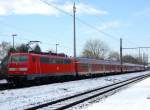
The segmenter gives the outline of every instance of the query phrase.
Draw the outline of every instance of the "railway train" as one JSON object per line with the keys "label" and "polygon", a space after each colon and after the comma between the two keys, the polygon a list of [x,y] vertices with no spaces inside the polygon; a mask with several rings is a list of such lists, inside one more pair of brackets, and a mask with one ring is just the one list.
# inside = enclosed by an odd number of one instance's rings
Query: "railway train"
{"label": "railway train", "polygon": [[2,78],[2,73],[1,70],[2,72],[1,67],[1,63],[0,65],[0,81]]}
{"label": "railway train", "polygon": [[[47,78],[63,76],[86,76],[103,74],[118,73],[118,75],[121,71],[121,66],[119,62],[117,62],[106,60],[100,60],[84,58],[77,58],[75,59],[62,54],[49,54],[43,53],[39,54],[29,53],[12,53],[9,59],[8,64],[8,80],[9,82],[18,83],[18,81],[31,81],[42,78]],[[124,63],[122,66],[122,70],[123,72],[142,71],[144,70],[144,66],[135,64]]]}

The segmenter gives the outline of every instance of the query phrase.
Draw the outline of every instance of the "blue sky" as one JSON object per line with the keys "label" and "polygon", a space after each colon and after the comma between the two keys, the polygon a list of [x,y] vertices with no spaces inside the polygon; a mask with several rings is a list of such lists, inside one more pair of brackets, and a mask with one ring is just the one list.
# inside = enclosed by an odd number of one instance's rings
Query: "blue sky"
{"label": "blue sky", "polygon": [[[149,46],[150,42],[149,40],[150,34],[149,28],[150,26],[150,0],[76,0],[77,12],[77,17],[90,24],[101,31],[110,34],[111,36],[104,35],[96,30],[89,27],[77,20],[76,22],[77,32],[77,54],[80,55],[86,41],[90,39],[99,39],[105,42],[112,50],[119,51],[119,40],[121,36],[123,39],[123,47],[130,47]],[[38,40],[42,42],[40,45],[44,51],[50,49],[55,50],[55,44],[57,43],[61,44],[58,47],[58,52],[63,52],[68,54],[72,56],[73,52],[73,19],[72,17],[61,12],[52,7],[45,4],[39,0],[0,0],[0,42],[5,41],[12,42],[11,34],[15,33],[18,35],[15,40],[15,44],[17,45],[21,43],[26,43],[30,40]],[[48,2],[53,5],[71,14],[72,14],[72,8],[73,0],[42,0]],[[138,50],[128,50],[127,53],[138,53]],[[142,51],[147,51],[146,49]]]}

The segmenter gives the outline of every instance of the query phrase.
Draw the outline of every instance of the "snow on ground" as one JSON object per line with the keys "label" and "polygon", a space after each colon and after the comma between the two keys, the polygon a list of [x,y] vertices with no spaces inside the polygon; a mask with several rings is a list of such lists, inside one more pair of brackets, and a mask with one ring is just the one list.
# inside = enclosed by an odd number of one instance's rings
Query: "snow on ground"
{"label": "snow on ground", "polygon": [[125,90],[115,94],[116,95],[111,96],[106,99],[101,101],[98,103],[92,105],[85,109],[83,110],[150,110],[150,78],[149,78],[147,79],[146,79],[141,82],[139,82],[133,86],[132,86],[129,88]]}
{"label": "snow on ground", "polygon": [[68,82],[51,84],[47,85],[37,86],[33,87],[25,88],[10,90],[6,90],[0,91],[0,110],[19,110],[24,109],[31,106],[41,104],[39,103],[44,103],[48,101],[56,100],[57,99],[75,94],[81,92],[94,88],[110,84],[123,80],[140,75],[150,73],[148,70],[147,72],[143,72],[133,73],[121,75],[110,76],[98,78],[88,79],[83,80],[73,81]]}
{"label": "snow on ground", "polygon": [[2,80],[0,80],[0,84],[6,84],[8,82],[4,79]]}

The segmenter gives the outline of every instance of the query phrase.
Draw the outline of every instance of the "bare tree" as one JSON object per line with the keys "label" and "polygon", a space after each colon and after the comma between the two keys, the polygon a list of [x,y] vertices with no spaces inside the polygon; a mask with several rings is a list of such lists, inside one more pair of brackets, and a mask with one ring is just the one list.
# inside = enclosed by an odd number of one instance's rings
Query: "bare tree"
{"label": "bare tree", "polygon": [[142,59],[142,63],[145,65],[148,65],[148,54],[143,53]]}
{"label": "bare tree", "polygon": [[22,44],[18,46],[15,48],[16,53],[17,52],[22,52],[27,53],[28,52],[28,48],[26,44]]}
{"label": "bare tree", "polygon": [[116,61],[119,61],[120,60],[120,56],[118,52],[112,51],[109,53],[108,59]]}
{"label": "bare tree", "polygon": [[105,43],[98,39],[93,39],[95,40],[88,40],[85,45],[82,53],[82,57],[92,58],[99,59],[104,59],[108,51],[109,50],[107,45]]}
{"label": "bare tree", "polygon": [[129,63],[138,64],[139,62],[138,58],[135,57],[131,55],[124,55],[123,58],[123,62]]}
{"label": "bare tree", "polygon": [[8,42],[3,41],[0,45],[0,57],[3,58],[7,55],[9,50],[11,47],[10,43]]}
{"label": "bare tree", "polygon": [[9,57],[9,53],[11,46],[12,45],[8,42],[3,41],[0,45],[0,56],[1,60],[2,60],[0,65],[1,67],[1,75],[4,76],[6,75],[8,69],[7,66]]}

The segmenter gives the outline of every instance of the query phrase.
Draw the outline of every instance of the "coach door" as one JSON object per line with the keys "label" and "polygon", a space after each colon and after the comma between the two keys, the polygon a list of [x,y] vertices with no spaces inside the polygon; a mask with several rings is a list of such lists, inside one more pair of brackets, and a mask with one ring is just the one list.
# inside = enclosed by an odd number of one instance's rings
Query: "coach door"
{"label": "coach door", "polygon": [[88,72],[89,70],[89,75],[93,74],[92,73],[92,65],[90,64],[88,64],[88,70],[89,68]]}
{"label": "coach door", "polygon": [[106,73],[106,67],[104,63],[103,66],[103,73]]}

